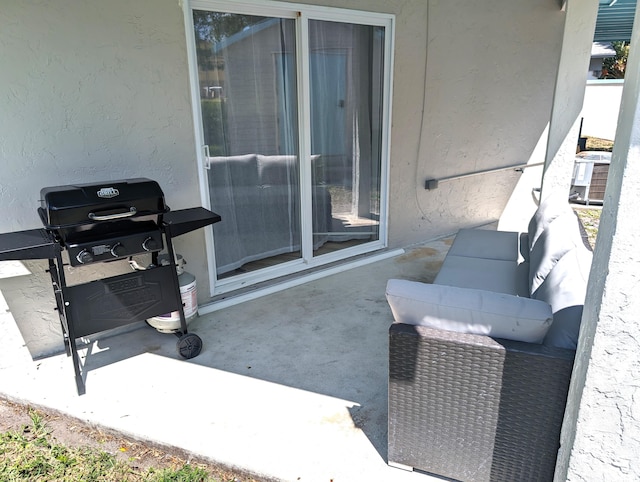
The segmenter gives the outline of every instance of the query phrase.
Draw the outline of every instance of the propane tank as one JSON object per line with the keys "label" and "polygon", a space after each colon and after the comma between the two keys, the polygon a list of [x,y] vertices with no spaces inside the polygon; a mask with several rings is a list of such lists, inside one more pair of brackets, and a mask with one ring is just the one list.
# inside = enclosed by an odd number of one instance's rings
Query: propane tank
{"label": "propane tank", "polygon": [[[180,254],[176,254],[176,268],[185,318],[187,323],[194,319],[198,314],[196,277],[183,269],[186,262]],[[147,319],[147,323],[153,327],[158,331],[164,333],[172,333],[180,331],[181,327],[179,311],[175,311]],[[169,264],[168,255],[160,255],[157,263],[161,266]]]}

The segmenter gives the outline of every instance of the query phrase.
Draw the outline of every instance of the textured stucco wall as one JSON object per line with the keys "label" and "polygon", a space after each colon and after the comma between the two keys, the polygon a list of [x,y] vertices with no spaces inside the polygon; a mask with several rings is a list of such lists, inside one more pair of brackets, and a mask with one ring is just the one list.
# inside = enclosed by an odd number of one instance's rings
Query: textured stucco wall
{"label": "textured stucco wall", "polygon": [[[538,142],[548,123],[564,18],[555,1],[495,1],[475,2],[448,0],[427,2],[428,8],[403,19],[417,31],[404,36],[398,26],[394,112],[391,170],[391,241],[400,245],[418,241],[434,233],[453,232],[461,227],[485,223],[499,218],[520,176],[512,170],[441,183],[437,190],[427,191],[423,189],[424,180],[529,162]],[[423,22],[428,24],[427,32],[417,35]],[[425,86],[419,89],[413,83]]]}
{"label": "textured stucco wall", "polygon": [[640,193],[640,33],[636,25],[627,70],[620,117],[616,136],[585,305],[578,349],[563,429],[562,444],[556,474],[556,481],[640,481],[640,378],[640,324],[637,317],[640,312],[640,298],[637,293],[640,286],[640,254],[637,248],[637,241],[640,237],[640,225],[637,221],[638,201]]}
{"label": "textured stucco wall", "polygon": [[542,198],[557,190],[569,193],[580,126],[580,114],[583,103],[587,76],[598,8],[597,2],[569,1],[566,5],[567,13],[558,74],[555,89],[543,179]]}
{"label": "textured stucco wall", "polygon": [[[159,181],[173,210],[200,204],[191,108],[183,14],[177,0],[50,1],[28,0],[17,2],[0,0],[0,156],[0,204],[6,210],[0,220],[0,232],[39,227],[35,209],[42,186],[147,175]],[[547,127],[565,15],[554,0],[488,0],[480,3],[461,0],[302,0],[307,3],[396,14],[395,56],[390,177],[389,246],[404,246],[470,226],[498,220],[520,176],[512,170],[443,184],[435,191],[425,191],[423,180],[527,162]],[[197,276],[201,304],[209,290],[203,234],[199,231],[177,239],[177,248],[189,262],[188,269]]]}
{"label": "textured stucco wall", "polygon": [[159,181],[168,195],[168,204],[175,208],[188,206],[198,202],[185,41],[181,10],[175,0],[129,2],[124,0],[105,2],[80,2],[72,0],[10,2],[3,0],[0,19],[0,82],[2,86],[0,93],[0,149],[3,159],[0,203],[6,208],[0,222],[1,232],[40,226],[35,210],[41,187],[76,182],[90,182],[119,177],[152,176]]}

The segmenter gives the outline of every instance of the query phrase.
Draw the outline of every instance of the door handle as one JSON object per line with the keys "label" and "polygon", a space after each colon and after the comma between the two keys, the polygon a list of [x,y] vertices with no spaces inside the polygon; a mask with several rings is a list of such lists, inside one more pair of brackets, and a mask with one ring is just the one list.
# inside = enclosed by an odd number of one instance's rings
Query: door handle
{"label": "door handle", "polygon": [[208,145],[202,145],[204,160],[204,168],[208,170],[212,169],[211,168],[210,154],[209,147]]}

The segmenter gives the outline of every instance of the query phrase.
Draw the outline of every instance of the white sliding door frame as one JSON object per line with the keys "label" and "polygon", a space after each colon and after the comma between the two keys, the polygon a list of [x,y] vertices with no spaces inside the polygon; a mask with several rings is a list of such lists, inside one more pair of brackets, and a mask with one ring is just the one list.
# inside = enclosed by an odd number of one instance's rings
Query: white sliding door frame
{"label": "white sliding door frame", "polygon": [[[207,259],[212,297],[276,278],[343,260],[388,247],[388,179],[390,152],[391,105],[395,16],[387,14],[274,1],[182,0],[186,36],[196,151],[202,206],[215,211],[215,206],[210,205],[208,178],[205,167],[206,157],[200,98],[197,57],[194,35],[193,11],[197,10],[294,19],[296,23],[296,48],[299,144],[301,187],[301,258],[259,270],[218,280],[216,273],[213,227],[206,228]],[[383,74],[381,159],[380,174],[380,205],[378,239],[355,246],[316,256],[313,252],[311,145],[311,124],[309,78],[309,20],[317,20],[383,27],[385,31],[384,40],[384,66]]]}

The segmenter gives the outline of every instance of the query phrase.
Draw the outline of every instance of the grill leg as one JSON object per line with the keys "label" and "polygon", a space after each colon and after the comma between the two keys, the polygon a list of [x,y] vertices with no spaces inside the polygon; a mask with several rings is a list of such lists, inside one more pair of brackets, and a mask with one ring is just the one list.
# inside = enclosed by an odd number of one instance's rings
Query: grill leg
{"label": "grill leg", "polygon": [[173,248],[170,228],[165,230],[166,242],[173,274],[172,278],[174,283],[174,288],[178,302],[178,312],[180,317],[181,329],[180,333],[175,333],[179,338],[177,345],[177,350],[180,355],[187,359],[194,358],[201,352],[202,346],[202,340],[196,334],[188,333],[186,318],[184,314],[184,308],[180,291],[179,281],[176,269],[174,249]]}
{"label": "grill leg", "polygon": [[74,368],[77,391],[78,395],[82,395],[86,393],[79,357],[77,351],[75,332],[73,321],[71,314],[67,308],[68,303],[65,300],[66,281],[64,274],[64,268],[61,253],[58,253],[56,257],[56,263],[53,259],[49,259],[49,271],[52,281],[56,301],[57,309],[59,313],[64,338],[65,348],[67,355],[72,357]]}
{"label": "grill leg", "polygon": [[48,264],[49,262],[49,267],[47,271],[50,275],[56,303],[56,310],[58,311],[61,327],[63,334],[63,339],[65,347],[66,356],[71,356],[69,341],[67,324],[64,307],[64,303],[57,267],[53,259],[49,257]]}
{"label": "grill leg", "polygon": [[172,276],[175,294],[178,306],[178,312],[180,317],[181,331],[183,335],[188,333],[186,318],[184,314],[184,308],[181,295],[178,277],[176,269],[175,256],[170,229],[165,230],[166,241],[170,264],[172,268]]}
{"label": "grill leg", "polygon": [[76,386],[78,395],[85,395],[86,391],[84,382],[80,367],[80,362],[77,350],[75,339],[70,338],[69,342],[70,342],[72,358],[74,366]]}

